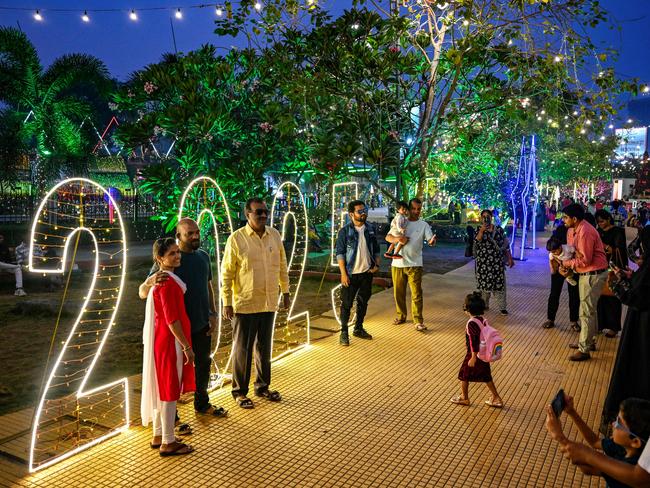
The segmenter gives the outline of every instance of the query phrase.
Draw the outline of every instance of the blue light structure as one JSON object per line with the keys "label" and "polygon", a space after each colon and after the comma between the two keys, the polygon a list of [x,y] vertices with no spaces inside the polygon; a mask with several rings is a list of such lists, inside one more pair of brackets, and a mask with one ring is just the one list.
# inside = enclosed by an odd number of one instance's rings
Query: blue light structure
{"label": "blue light structure", "polygon": [[532,134],[531,138],[523,137],[520,153],[519,163],[516,181],[510,196],[511,208],[513,213],[512,234],[510,245],[511,253],[514,257],[514,250],[517,233],[517,227],[521,224],[522,231],[521,236],[520,251],[518,260],[525,260],[524,256],[528,234],[528,225],[532,223],[532,242],[529,248],[536,249],[536,230],[535,223],[539,200],[537,180],[536,136]]}

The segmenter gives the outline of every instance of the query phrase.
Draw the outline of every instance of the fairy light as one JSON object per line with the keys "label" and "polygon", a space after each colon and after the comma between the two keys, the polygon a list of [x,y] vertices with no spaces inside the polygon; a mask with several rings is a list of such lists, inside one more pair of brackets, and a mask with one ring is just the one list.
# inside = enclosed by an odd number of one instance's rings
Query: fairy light
{"label": "fairy light", "polygon": [[129,14],[129,16],[130,20],[135,21],[139,20],[136,12],[134,9],[132,9]]}
{"label": "fairy light", "polygon": [[[331,223],[331,233],[330,262],[333,267],[338,265],[336,258],[335,247],[335,241],[338,230],[344,226],[346,222],[347,210],[346,206],[349,201],[358,199],[358,182],[345,182],[343,183],[335,183],[332,187]],[[337,207],[337,190],[341,190],[343,193],[342,198]],[[349,198],[350,196],[346,190],[351,188],[353,197]]]}
{"label": "fairy light", "polygon": [[220,7],[216,7],[216,8],[215,12],[218,17],[221,17],[223,14],[223,9]]}
{"label": "fairy light", "polygon": [[[205,176],[195,178],[189,183],[182,195],[179,207],[178,219],[185,217],[195,218],[200,227],[205,216],[209,217],[212,225],[212,235],[215,240],[217,287],[220,293],[222,279],[220,270],[222,252],[226,241],[221,237],[225,234],[230,235],[234,230],[228,204],[225,195],[215,179]],[[216,345],[211,354],[211,359],[216,371],[215,380],[210,382],[209,391],[221,386],[227,377],[227,370],[230,364],[232,351],[228,351],[223,359],[219,354],[219,350],[230,345],[225,343],[226,335],[225,331],[226,323],[222,316],[222,307],[221,299],[219,299],[218,316],[218,327]],[[214,193],[218,201],[210,200],[209,205],[206,195],[209,191]],[[194,194],[191,200],[190,195],[192,191],[203,192],[203,198]],[[219,227],[219,221],[224,221],[221,233]],[[232,330],[230,326],[230,341],[232,341]],[[191,209],[194,213],[190,214]]]}
{"label": "fairy light", "polygon": [[88,16],[87,11],[84,11],[84,12],[82,16],[81,15],[82,21],[87,23],[90,22],[90,17]]}
{"label": "fairy light", "polygon": [[[86,232],[92,240],[95,259],[91,282],[78,315],[45,382],[42,395],[35,411],[29,453],[29,471],[34,472],[59,462],[104,440],[128,429],[130,420],[128,403],[128,378],[122,378],[89,390],[85,389],[102,351],[113,325],[118,311],[125,280],[127,251],[124,225],[119,208],[108,191],[94,181],[84,178],[72,178],[60,182],[47,193],[38,207],[31,228],[28,267],[31,272],[63,274],[66,270],[67,257],[73,238],[78,239],[80,233]],[[96,421],[97,415],[87,416],[84,412],[116,398],[118,406],[104,412],[102,419],[118,408],[122,413],[120,420],[104,434],[87,438],[80,436],[80,430],[95,432],[92,427],[79,426],[78,420],[65,425],[61,420],[68,418],[84,419],[84,423]],[[69,214],[76,226],[67,226],[50,220],[50,202],[56,202],[77,209],[77,214]],[[105,214],[109,204],[113,205],[117,217],[114,225],[101,225],[103,218],[96,216],[99,209]],[[53,390],[58,391],[61,387],[74,388],[75,382],[79,382],[79,387],[62,397],[75,399],[61,404],[60,399],[47,397]],[[42,246],[63,248],[63,255],[44,259],[37,251]],[[101,201],[92,201],[83,204],[84,216],[81,203],[88,194],[84,187],[91,187],[102,195]],[[107,229],[120,232],[120,239],[99,240],[96,234]],[[70,436],[69,427],[77,430],[72,433],[75,440],[72,448],[59,441],[63,435]],[[96,285],[114,277],[120,279],[119,285],[111,289]],[[79,197],[80,205],[59,200],[68,196]],[[113,290],[109,298],[98,298],[103,291]],[[99,310],[89,304],[101,303],[111,300]],[[94,334],[95,339],[83,343],[85,334]],[[46,402],[58,401],[58,408],[46,407]],[[118,251],[107,247],[117,242],[121,245]],[[97,396],[103,398],[90,404],[85,403]],[[78,188],[78,192],[63,190],[69,187]],[[121,259],[117,262],[111,258],[119,254]],[[75,357],[83,347],[83,357]],[[111,317],[99,317],[105,312]],[[60,242],[53,245],[51,239]],[[87,329],[95,324],[96,329]]]}
{"label": "fairy light", "polygon": [[258,1],[254,3],[254,9],[259,12],[262,10],[262,3]]}
{"label": "fairy light", "polygon": [[[306,311],[293,315],[304,273],[308,254],[309,234],[308,216],[304,196],[299,187],[294,182],[286,181],[281,184],[276,191],[272,202],[270,223],[271,227],[281,226],[280,230],[283,242],[286,238],[287,226],[289,219],[293,219],[293,244],[290,255],[287,259],[287,269],[291,286],[291,280],[295,278],[296,273],[290,271],[297,271],[298,277],[291,303],[287,311],[286,322],[279,326],[277,322],[278,312],[274,315],[274,326],[271,341],[271,356],[273,357],[273,344],[278,341],[274,339],[277,329],[285,331],[284,344],[290,344],[289,338],[291,323],[297,322],[299,318],[303,317],[306,324],[306,334],[305,341],[301,342],[297,339],[293,342],[299,342],[296,347],[287,349],[281,352],[279,356],[275,356],[274,359],[278,359],[288,353],[309,345],[310,341],[310,313]],[[277,203],[279,196],[287,194],[288,209],[280,220],[276,215],[279,211]],[[297,263],[293,259],[299,257],[302,252],[302,261]],[[279,306],[283,299],[281,294],[278,299]]]}
{"label": "fairy light", "polygon": [[37,21],[43,21],[43,17],[40,12],[39,10],[36,10],[33,16],[33,18]]}
{"label": "fairy light", "polygon": [[181,18],[182,20],[183,16],[182,12],[180,8],[177,8],[177,9],[175,13],[175,18],[180,20]]}

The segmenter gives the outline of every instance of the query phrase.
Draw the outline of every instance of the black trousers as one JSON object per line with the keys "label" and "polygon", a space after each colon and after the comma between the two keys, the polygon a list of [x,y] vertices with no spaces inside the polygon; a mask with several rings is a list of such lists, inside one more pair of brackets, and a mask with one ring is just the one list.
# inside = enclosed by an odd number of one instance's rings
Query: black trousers
{"label": "black trousers", "polygon": [[373,274],[366,271],[366,273],[353,274],[349,275],[351,284],[347,287],[341,287],[341,308],[340,312],[341,328],[342,331],[347,331],[351,310],[356,298],[356,321],[354,329],[359,330],[363,329],[363,323],[367,310],[368,302],[372,293],[372,282]]}
{"label": "black trousers", "polygon": [[192,348],[195,355],[195,372],[196,390],[194,394],[194,408],[198,411],[205,411],[209,406],[209,398],[207,390],[209,382],[211,367],[211,336],[205,335],[209,329],[209,325],[206,328],[199,332],[192,332]]}
{"label": "black trousers", "polygon": [[255,357],[256,380],[254,384],[255,393],[268,389],[271,381],[271,344],[274,322],[274,312],[262,312],[249,314],[236,314],[232,320],[233,334],[232,369],[232,397],[246,396],[248,392],[251,373],[251,363],[254,347]]}
{"label": "black trousers", "polygon": [[[563,285],[566,278],[559,273],[551,274],[551,291],[548,299],[547,314],[548,320],[554,321],[559,307],[559,303]],[[579,318],[579,314],[580,300],[578,286],[572,286],[567,283],[569,298],[569,314],[571,322],[578,322]]]}
{"label": "black trousers", "polygon": [[598,330],[609,329],[616,332],[621,332],[622,302],[615,296],[611,296],[601,295],[597,304]]}

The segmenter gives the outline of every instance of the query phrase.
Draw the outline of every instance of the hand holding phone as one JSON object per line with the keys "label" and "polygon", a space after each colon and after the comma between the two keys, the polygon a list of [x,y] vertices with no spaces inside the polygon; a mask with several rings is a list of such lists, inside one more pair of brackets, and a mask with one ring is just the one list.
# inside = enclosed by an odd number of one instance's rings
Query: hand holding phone
{"label": "hand holding phone", "polygon": [[556,417],[560,418],[559,417],[566,406],[564,390],[560,389],[551,403],[551,406]]}

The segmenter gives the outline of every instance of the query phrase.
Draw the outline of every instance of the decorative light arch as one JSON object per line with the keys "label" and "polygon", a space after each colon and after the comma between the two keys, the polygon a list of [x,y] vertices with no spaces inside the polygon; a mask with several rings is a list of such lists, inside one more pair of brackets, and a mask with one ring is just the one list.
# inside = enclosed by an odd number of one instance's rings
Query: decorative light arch
{"label": "decorative light arch", "polygon": [[207,226],[210,230],[210,237],[214,239],[213,243],[216,261],[216,271],[212,275],[217,277],[217,288],[215,292],[218,296],[218,331],[216,344],[211,354],[212,363],[214,368],[209,385],[210,390],[221,387],[228,376],[227,372],[231,361],[232,329],[230,322],[222,317],[221,291],[221,274],[220,270],[221,258],[227,238],[233,231],[232,221],[227,200],[221,188],[215,180],[206,176],[196,178],[189,183],[182,195],[179,206],[178,220],[187,217],[195,218],[204,236],[206,228],[206,219],[209,219]]}
{"label": "decorative light arch", "polygon": [[[287,256],[287,268],[289,273],[290,289],[292,299],[289,310],[285,311],[280,307],[274,318],[274,328],[271,343],[271,355],[274,360],[310,344],[310,316],[309,311],[304,311],[297,314],[293,314],[295,307],[308,255],[309,231],[308,216],[304,196],[299,188],[295,183],[288,181],[281,184],[275,192],[271,209],[271,220],[270,225],[276,228],[281,234],[284,243],[288,237],[292,242],[291,251]],[[280,195],[286,196],[286,208],[280,208]],[[292,222],[293,234],[288,229],[288,222]],[[279,306],[283,297],[279,296]]]}
{"label": "decorative light arch", "polygon": [[[94,257],[94,263],[92,279],[81,308],[50,371],[46,373],[41,387],[39,402],[34,412],[29,453],[29,471],[33,472],[52,465],[129,428],[129,394],[127,377],[90,389],[86,389],[87,382],[97,363],[115,320],[121,299],[125,277],[127,252],[125,230],[119,208],[110,193],[98,183],[86,178],[72,178],[60,182],[47,193],[37,208],[31,228],[28,263],[29,271],[47,274],[67,274],[66,284],[47,362],[52,352],[81,236],[87,233],[91,239]],[[109,221],[109,208],[112,204],[117,219]],[[71,245],[73,254],[68,261]]]}

